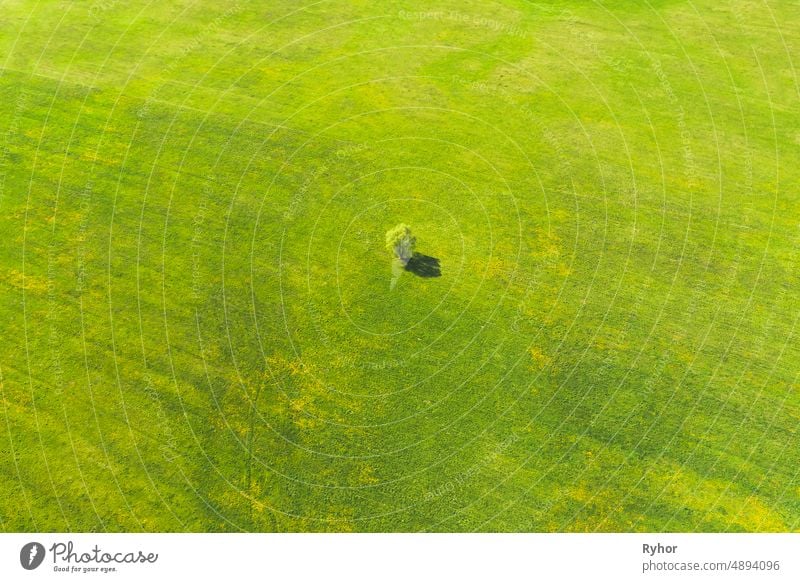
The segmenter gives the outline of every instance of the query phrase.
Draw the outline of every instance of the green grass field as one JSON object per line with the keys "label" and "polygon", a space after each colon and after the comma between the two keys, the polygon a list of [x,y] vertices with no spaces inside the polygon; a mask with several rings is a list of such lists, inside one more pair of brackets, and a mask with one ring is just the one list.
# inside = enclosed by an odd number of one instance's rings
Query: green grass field
{"label": "green grass field", "polygon": [[[786,0],[448,1],[166,2],[0,0],[0,531],[800,531],[800,351],[798,261],[800,257],[800,4]],[[403,272],[394,289],[384,233],[401,221],[413,226],[419,252],[439,260],[441,277]]]}

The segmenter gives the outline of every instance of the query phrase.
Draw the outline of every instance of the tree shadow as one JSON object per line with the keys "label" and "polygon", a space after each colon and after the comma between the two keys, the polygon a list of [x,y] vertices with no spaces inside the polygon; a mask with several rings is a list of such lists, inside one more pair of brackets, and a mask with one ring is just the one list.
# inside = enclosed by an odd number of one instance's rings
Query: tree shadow
{"label": "tree shadow", "polygon": [[439,259],[419,253],[414,253],[412,257],[405,266],[405,270],[423,278],[430,278],[441,277],[441,267]]}

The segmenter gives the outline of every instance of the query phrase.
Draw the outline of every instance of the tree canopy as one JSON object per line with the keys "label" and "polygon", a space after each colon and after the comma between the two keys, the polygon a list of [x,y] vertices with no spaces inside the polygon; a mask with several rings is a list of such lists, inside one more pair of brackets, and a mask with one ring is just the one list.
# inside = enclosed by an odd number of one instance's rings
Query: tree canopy
{"label": "tree canopy", "polygon": [[386,234],[386,246],[388,250],[392,251],[397,259],[401,261],[405,266],[413,255],[416,239],[412,234],[409,226],[401,223],[389,230]]}

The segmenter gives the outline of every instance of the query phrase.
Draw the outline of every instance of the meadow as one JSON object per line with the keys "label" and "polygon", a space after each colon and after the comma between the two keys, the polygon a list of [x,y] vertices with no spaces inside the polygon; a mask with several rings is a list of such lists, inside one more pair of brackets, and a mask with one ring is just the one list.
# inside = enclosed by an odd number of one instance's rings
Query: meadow
{"label": "meadow", "polygon": [[[265,2],[0,0],[0,531],[654,531],[800,531],[800,415],[797,268],[800,257],[800,25],[800,4],[782,0],[490,0]],[[403,272],[395,285],[384,233],[400,222],[412,226],[419,252],[438,260],[440,277]]]}

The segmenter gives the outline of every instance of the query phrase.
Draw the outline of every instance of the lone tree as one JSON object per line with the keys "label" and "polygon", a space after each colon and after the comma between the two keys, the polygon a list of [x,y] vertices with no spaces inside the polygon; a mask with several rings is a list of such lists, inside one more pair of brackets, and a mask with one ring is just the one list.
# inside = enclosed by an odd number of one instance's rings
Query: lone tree
{"label": "lone tree", "polygon": [[413,255],[414,247],[417,239],[411,234],[411,230],[409,226],[405,224],[400,224],[386,232],[386,246],[388,250],[392,251],[397,259],[401,262],[403,266],[406,266]]}

